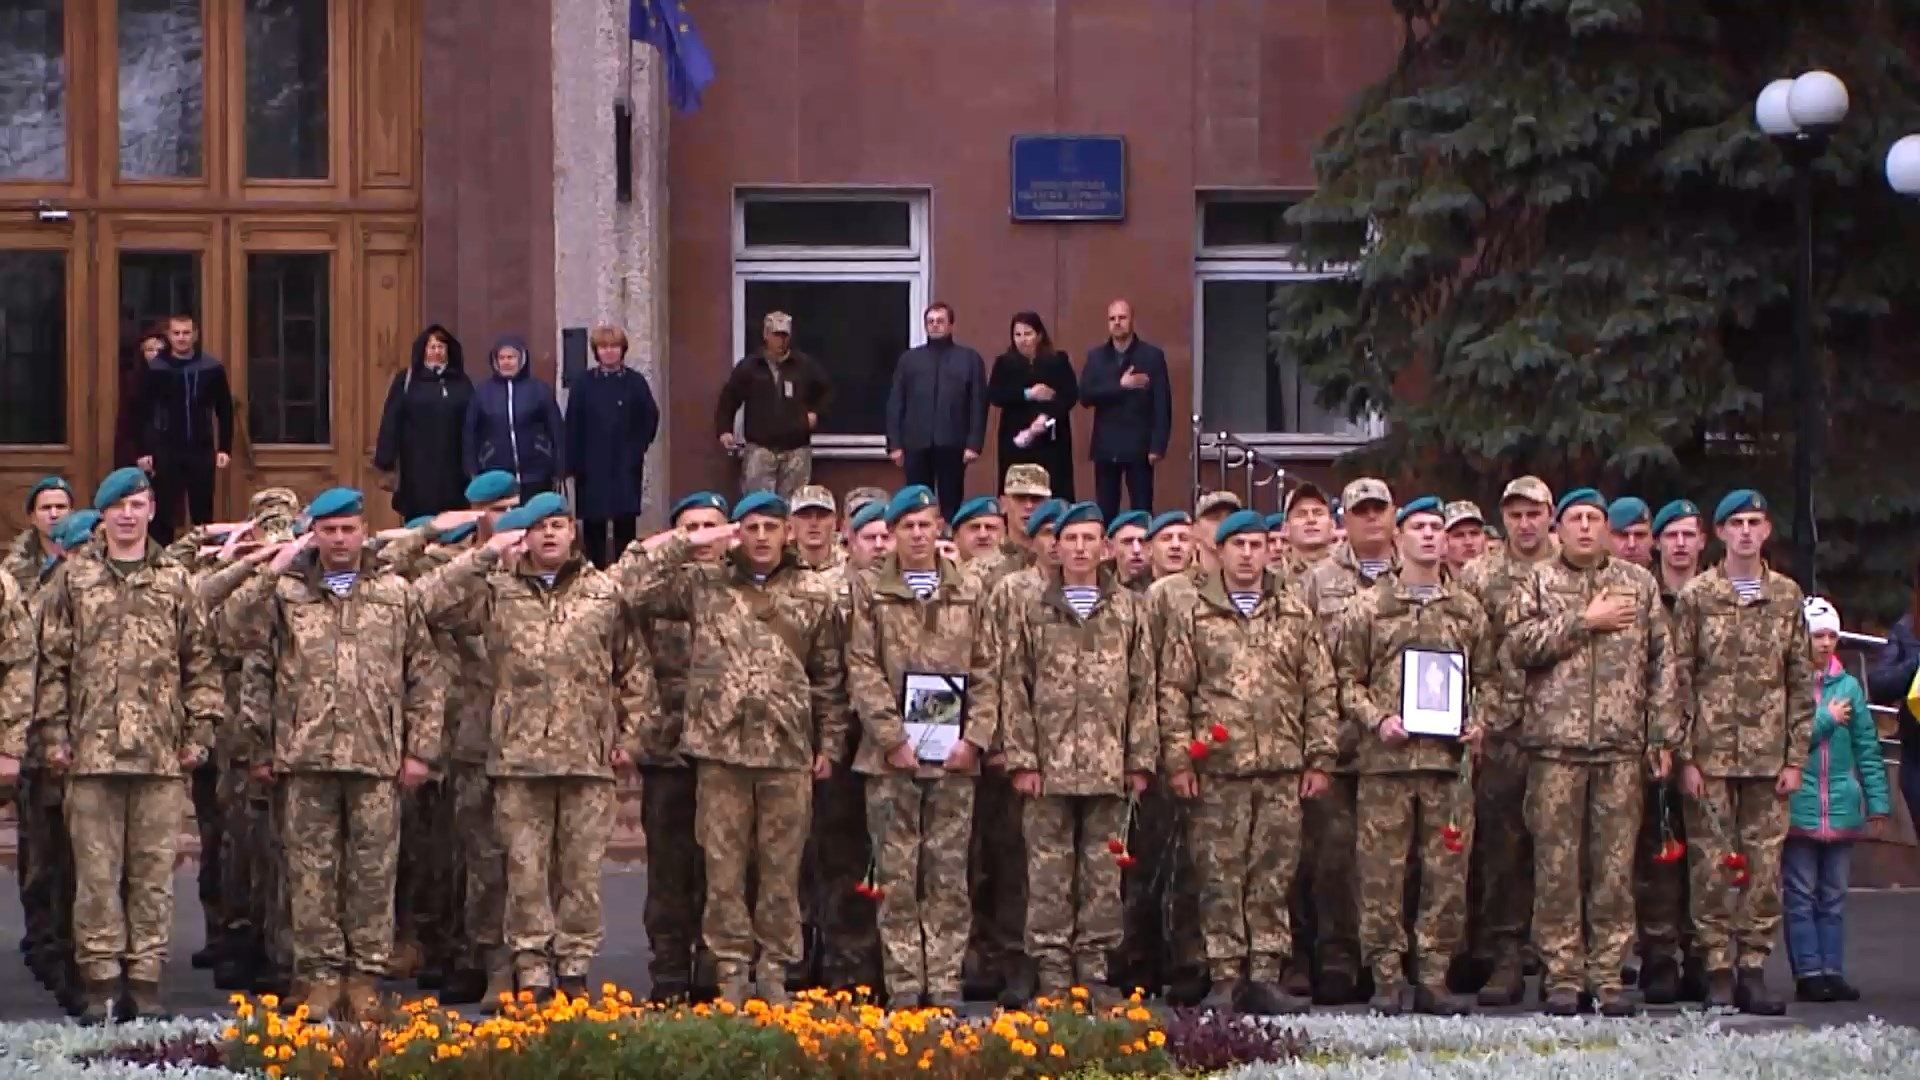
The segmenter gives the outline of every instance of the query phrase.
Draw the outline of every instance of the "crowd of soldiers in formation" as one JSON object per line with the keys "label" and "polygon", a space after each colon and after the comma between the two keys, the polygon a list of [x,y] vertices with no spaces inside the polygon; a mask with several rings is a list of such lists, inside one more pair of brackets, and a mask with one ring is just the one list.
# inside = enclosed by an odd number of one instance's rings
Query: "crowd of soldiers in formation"
{"label": "crowd of soldiers in formation", "polygon": [[[259,491],[244,522],[201,527],[164,549],[147,539],[153,497],[138,469],[107,476],[87,511],[52,477],[29,496],[33,520],[0,573],[0,767],[17,774],[26,950],[35,972],[76,1016],[162,1015],[176,837],[192,798],[208,941],[193,958],[227,988],[277,991],[315,1017],[372,1015],[385,978],[412,978],[454,1004],[584,988],[604,933],[599,883],[622,784],[637,783],[650,875],[644,914],[654,996],[784,1000],[795,985],[870,986],[896,1007],[995,997],[1008,1006],[1084,984],[1102,1001],[1137,986],[1177,1003],[1269,1014],[1351,1002],[1445,1014],[1520,1002],[1533,968],[1546,1012],[1619,1014],[1688,996],[1766,1014],[1784,1008],[1760,975],[1779,921],[1784,801],[1806,756],[1814,686],[1799,588],[1761,562],[1770,511],[1755,491],[1661,509],[1519,477],[1503,490],[1497,537],[1472,504],[1395,498],[1381,480],[1355,479],[1337,502],[1305,483],[1265,518],[1225,491],[1155,517],[1051,500],[1045,470],[1025,464],[945,521],[927,489],[828,491],[681,498],[670,523],[603,569],[581,559],[564,499],[486,472],[467,489],[470,508],[371,535],[358,491]],[[1419,693],[1443,713],[1439,733],[1402,715],[1402,669],[1410,650],[1458,669]],[[1726,550],[1717,567],[1697,565],[1709,528]],[[1638,994],[1625,990],[1637,939]]]}

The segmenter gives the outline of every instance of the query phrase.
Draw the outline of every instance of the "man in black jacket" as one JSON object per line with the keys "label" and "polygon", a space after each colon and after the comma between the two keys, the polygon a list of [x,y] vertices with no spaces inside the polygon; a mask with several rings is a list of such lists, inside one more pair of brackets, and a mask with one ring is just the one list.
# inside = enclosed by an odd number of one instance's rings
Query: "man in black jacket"
{"label": "man in black jacket", "polygon": [[194,317],[183,314],[170,317],[167,328],[168,348],[150,362],[134,406],[136,464],[150,475],[155,511],[150,524],[150,535],[163,546],[174,539],[182,497],[187,501],[190,524],[212,521],[216,469],[223,470],[229,465],[233,431],[233,403],[226,370],[219,360],[200,350]]}
{"label": "man in black jacket", "polygon": [[923,314],[927,342],[904,353],[897,364],[887,405],[887,446],[890,459],[905,470],[905,485],[923,484],[936,492],[944,519],[952,519],[964,498],[965,469],[980,456],[984,440],[987,410],[985,362],[977,351],[953,341],[954,312],[949,304],[935,301]]}
{"label": "man in black jacket", "polygon": [[[789,501],[798,489],[811,483],[811,438],[831,398],[831,385],[823,367],[806,354],[791,348],[792,317],[776,310],[763,318],[763,349],[737,363],[722,391],[715,413],[716,434],[724,450],[742,452],[741,494],[770,490]],[[733,432],[736,413],[743,411],[743,440]]]}
{"label": "man in black jacket", "polygon": [[1153,468],[1166,455],[1171,429],[1171,391],[1163,350],[1135,336],[1130,302],[1118,298],[1107,307],[1108,341],[1088,352],[1081,380],[1080,404],[1095,411],[1090,450],[1094,465],[1097,501],[1109,521],[1119,513],[1123,477],[1134,509],[1153,513]]}

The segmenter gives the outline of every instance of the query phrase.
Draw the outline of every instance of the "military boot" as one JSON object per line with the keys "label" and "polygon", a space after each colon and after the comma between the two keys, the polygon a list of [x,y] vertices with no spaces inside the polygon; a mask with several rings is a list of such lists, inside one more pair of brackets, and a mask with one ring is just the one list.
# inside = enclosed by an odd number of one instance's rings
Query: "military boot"
{"label": "military boot", "polygon": [[505,1005],[513,1000],[516,988],[514,972],[509,964],[497,960],[488,972],[482,1000],[484,1009],[490,1013],[498,1013]]}
{"label": "military boot", "polygon": [[1375,992],[1369,1000],[1368,1007],[1371,1012],[1384,1016],[1398,1016],[1403,1012],[1405,1005],[1405,987],[1402,983],[1375,978]]}
{"label": "military boot", "polygon": [[588,978],[584,975],[560,975],[557,980],[556,991],[564,994],[573,999],[580,1000],[588,999],[591,995],[588,984]]}
{"label": "military boot", "polygon": [[770,1006],[784,1006],[790,1004],[791,999],[787,981],[789,973],[787,966],[763,964],[759,970],[755,988],[755,995]]}
{"label": "military boot", "polygon": [[170,1015],[163,1004],[159,983],[151,981],[129,979],[126,984],[127,994],[136,1020],[153,1021],[169,1019]]}
{"label": "military boot", "polygon": [[1022,1010],[1028,1007],[1036,992],[1036,974],[1032,961],[1023,956],[1010,959],[1006,973],[1005,984],[998,997],[1000,1007],[1011,1010]]}
{"label": "military boot", "polygon": [[451,1005],[467,1005],[480,1002],[485,999],[487,983],[486,973],[478,968],[456,967],[447,976],[442,985],[440,999],[443,1003]]}
{"label": "military boot", "polygon": [[1288,994],[1277,981],[1255,980],[1247,984],[1245,992],[1245,1011],[1253,1014],[1266,1016],[1295,1015],[1306,1013],[1311,1007],[1312,1002],[1309,998]]}
{"label": "military boot", "polygon": [[1611,1018],[1628,1018],[1638,1014],[1640,1008],[1622,989],[1602,989],[1598,994],[1598,1011],[1601,1016]]}
{"label": "military boot", "polygon": [[1500,959],[1495,965],[1487,981],[1478,992],[1477,999],[1481,1006],[1494,1007],[1509,1006],[1519,1003],[1525,991],[1524,972],[1517,956],[1509,955]]}
{"label": "military boot", "polygon": [[1464,998],[1451,992],[1445,984],[1433,986],[1423,985],[1415,988],[1413,998],[1413,1010],[1418,1013],[1440,1016],[1458,1016],[1470,1014],[1474,1007]]}
{"label": "military boot", "polygon": [[1708,1008],[1732,1008],[1735,1003],[1734,977],[1731,969],[1716,969],[1708,973],[1706,994],[1703,1000]]}
{"label": "military boot", "polygon": [[341,997],[341,986],[337,978],[323,977],[309,980],[295,979],[291,991],[299,1003],[306,1005],[308,1022],[322,1023],[333,1017],[339,1009]]}
{"label": "military boot", "polygon": [[84,1006],[79,1018],[83,1025],[96,1026],[112,1022],[119,989],[119,979],[103,980],[86,980],[84,992]]}
{"label": "military boot", "polygon": [[1560,1017],[1573,1017],[1579,1014],[1581,1007],[1581,994],[1577,991],[1569,989],[1555,989],[1547,994],[1542,1010],[1545,1015]]}
{"label": "military boot", "polygon": [[1215,978],[1209,991],[1199,1004],[1199,1009],[1220,1013],[1230,1013],[1236,1011],[1241,989],[1241,981],[1233,976],[1225,978]]}
{"label": "military boot", "polygon": [[1674,1003],[1679,994],[1679,967],[1668,957],[1654,957],[1642,965],[1640,986],[1645,1003],[1651,1005],[1666,1005]]}
{"label": "military boot", "polygon": [[1763,969],[1756,967],[1743,967],[1739,972],[1735,989],[1735,1004],[1740,1011],[1751,1015],[1772,1016],[1784,1015],[1786,1009],[1785,1002],[1770,991],[1765,982]]}
{"label": "military boot", "polygon": [[1677,1000],[1685,1002],[1700,1002],[1706,999],[1708,992],[1708,979],[1703,963],[1698,957],[1690,955],[1685,958],[1682,966],[1677,993]]}
{"label": "military boot", "polygon": [[384,1004],[376,979],[370,975],[357,973],[347,977],[344,989],[345,1004],[348,1017],[356,1021],[377,1023],[383,1019]]}

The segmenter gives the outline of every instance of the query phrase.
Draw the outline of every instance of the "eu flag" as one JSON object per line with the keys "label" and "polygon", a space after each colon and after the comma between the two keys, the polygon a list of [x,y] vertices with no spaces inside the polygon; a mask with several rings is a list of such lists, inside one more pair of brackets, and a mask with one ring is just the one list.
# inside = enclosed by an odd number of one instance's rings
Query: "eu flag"
{"label": "eu flag", "polygon": [[629,32],[632,39],[655,48],[665,61],[669,99],[675,109],[686,113],[697,109],[702,91],[716,77],[713,62],[686,8],[685,0],[629,0]]}

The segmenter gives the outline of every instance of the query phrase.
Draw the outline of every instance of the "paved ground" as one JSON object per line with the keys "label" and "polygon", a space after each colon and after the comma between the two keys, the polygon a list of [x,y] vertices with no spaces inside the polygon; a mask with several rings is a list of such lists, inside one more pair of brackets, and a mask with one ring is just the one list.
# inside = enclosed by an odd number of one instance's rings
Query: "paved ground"
{"label": "paved ground", "polygon": [[[1874,1016],[1896,1023],[1920,1026],[1920,947],[1916,947],[1916,927],[1920,927],[1920,890],[1856,891],[1849,900],[1848,977],[1864,990],[1865,1000],[1859,1003],[1792,1007],[1789,1019],[1816,1024],[1842,1023]],[[640,991],[646,987],[647,943],[639,921],[647,882],[641,866],[625,864],[610,866],[604,883],[608,941],[594,976]],[[222,1006],[226,996],[213,988],[210,973],[192,970],[186,957],[201,944],[200,916],[190,866],[184,866],[175,883],[179,903],[166,987],[172,1007],[182,1011],[210,1011]],[[0,878],[0,980],[0,1020],[58,1017],[61,1013],[24,967],[13,945],[21,934],[21,916],[16,889],[9,875]],[[1776,953],[1772,978],[1776,988],[1788,988],[1784,958]]]}

